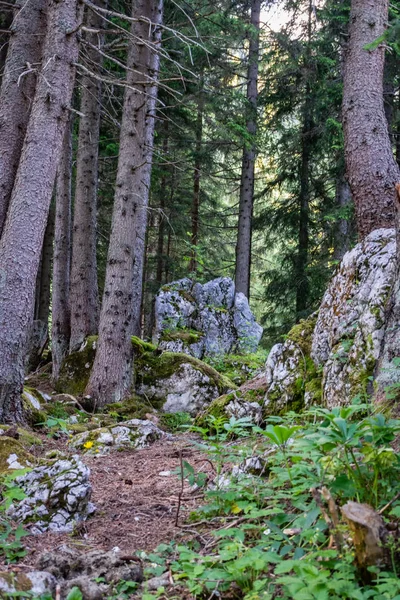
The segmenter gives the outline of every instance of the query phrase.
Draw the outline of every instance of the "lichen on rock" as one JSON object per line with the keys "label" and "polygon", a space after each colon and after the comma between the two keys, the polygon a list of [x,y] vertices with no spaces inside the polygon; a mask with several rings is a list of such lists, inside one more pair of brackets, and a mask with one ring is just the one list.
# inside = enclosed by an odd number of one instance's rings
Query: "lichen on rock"
{"label": "lichen on rock", "polygon": [[188,278],[177,281],[162,287],[156,298],[155,308],[156,322],[154,340],[161,349],[176,352],[183,352],[198,358],[236,353],[256,352],[262,333],[262,327],[258,325],[250,309],[247,298],[241,293],[235,293],[235,283],[228,277],[220,277],[204,284],[196,283]]}
{"label": "lichen on rock", "polygon": [[148,420],[132,419],[120,424],[108,427],[87,430],[72,437],[70,441],[70,446],[78,450],[85,451],[90,454],[108,454],[111,449],[116,450],[138,448],[142,448],[167,435],[152,422]]}
{"label": "lichen on rock", "polygon": [[17,504],[12,504],[7,511],[8,516],[17,521],[30,525],[31,533],[41,533],[48,530],[57,532],[72,531],[76,521],[84,520],[94,511],[94,507],[90,502],[92,488],[89,482],[90,469],[84,465],[78,456],[74,456],[68,459],[62,458],[47,464],[34,467],[27,473],[16,478],[15,483],[25,492],[25,498]]}

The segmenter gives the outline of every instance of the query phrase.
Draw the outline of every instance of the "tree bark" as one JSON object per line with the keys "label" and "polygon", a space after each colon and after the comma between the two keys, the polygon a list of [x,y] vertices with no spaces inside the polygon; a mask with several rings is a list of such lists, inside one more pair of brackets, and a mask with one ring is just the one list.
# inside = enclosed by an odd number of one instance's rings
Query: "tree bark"
{"label": "tree bark", "polygon": [[352,0],[349,31],[349,42],[345,58],[344,70],[343,117],[347,174],[355,205],[357,229],[360,240],[377,228],[394,226],[395,222],[394,186],[399,179],[399,171],[393,157],[384,110],[383,94],[384,45],[380,44],[377,48],[367,50],[366,46],[372,43],[384,33],[387,24],[388,0]]}
{"label": "tree bark", "polygon": [[71,235],[71,196],[72,174],[72,118],[66,128],[61,158],[58,169],[56,187],[56,202],[53,270],[52,301],[52,376],[54,381],[58,379],[61,365],[68,352],[70,335],[69,289],[70,277]]}
{"label": "tree bark", "polygon": [[38,83],[5,225],[0,244],[1,285],[0,292],[0,421],[23,419],[20,395],[23,387],[24,375],[23,363],[27,334],[33,313],[36,281],[42,244],[55,180],[57,166],[60,156],[73,88],[75,71],[74,65],[78,58],[78,39],[77,32],[81,19],[76,0],[65,0],[61,2],[50,0],[47,29],[41,73]]}
{"label": "tree bark", "polygon": [[203,76],[201,76],[199,99],[198,97],[197,113],[195,131],[195,156],[193,182],[193,198],[191,214],[191,246],[192,244],[191,259],[189,265],[189,269],[190,273],[196,274],[197,266],[197,248],[199,240],[200,197],[201,193],[201,186],[200,188],[201,176],[202,158],[201,154],[202,150],[203,124],[204,99],[202,90],[203,86]]}
{"label": "tree bark", "polygon": [[108,254],[104,294],[100,318],[98,343],[95,360],[86,392],[90,399],[89,403],[98,406],[118,401],[130,395],[132,380],[132,361],[133,357],[131,337],[140,327],[140,316],[144,250],[154,128],[154,115],[157,87],[159,56],[155,48],[160,43],[162,11],[162,0],[135,0],[133,4],[132,16],[139,19],[131,24],[131,37],[144,42],[130,43],[127,63],[128,69],[124,101],[120,140],[120,148],[110,243]]}
{"label": "tree bark", "polygon": [[[97,333],[99,310],[96,247],[98,161],[102,90],[101,81],[83,75],[81,83],[81,99],[80,110],[83,115],[80,119],[78,145],[76,164],[76,185],[74,211],[72,251],[70,302],[71,325],[70,350],[74,351],[79,347],[87,336]],[[95,49],[88,46],[86,50],[90,71],[101,72],[101,56]],[[98,30],[104,26],[102,17],[88,9],[86,23],[88,28]],[[101,49],[104,42],[104,36],[96,33],[87,33],[86,40],[91,44]],[[97,5],[103,7],[107,4],[102,0],[97,0]]]}
{"label": "tree bark", "polygon": [[238,232],[236,250],[236,262],[235,281],[236,291],[241,292],[249,299],[250,289],[252,227],[254,192],[254,182],[256,151],[255,138],[257,130],[258,73],[261,0],[252,0],[251,11],[251,28],[249,45],[247,82],[247,94],[248,114],[246,128],[251,140],[250,144],[245,144],[243,151],[239,206]]}
{"label": "tree bark", "polygon": [[2,233],[19,162],[36,85],[36,75],[42,52],[42,47],[46,24],[46,0],[22,0],[19,4],[20,8],[15,12],[14,20],[11,26],[11,34],[0,94],[0,239]]}

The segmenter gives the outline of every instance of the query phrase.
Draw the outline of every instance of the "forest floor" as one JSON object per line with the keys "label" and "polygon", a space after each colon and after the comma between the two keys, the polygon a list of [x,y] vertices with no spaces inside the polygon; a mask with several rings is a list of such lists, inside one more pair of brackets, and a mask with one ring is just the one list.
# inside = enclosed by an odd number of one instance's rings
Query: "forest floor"
{"label": "forest floor", "polygon": [[[91,469],[92,501],[96,507],[95,514],[69,534],[46,533],[24,538],[24,545],[28,553],[17,565],[2,565],[4,571],[31,570],[42,552],[51,552],[64,543],[87,550],[96,549],[110,550],[117,546],[125,554],[133,554],[140,550],[149,551],[154,549],[161,543],[169,543],[173,540],[183,541],[193,536],[189,526],[183,525],[190,513],[202,503],[203,493],[193,490],[185,479],[182,487],[180,472],[180,460],[188,460],[205,472],[212,472],[212,468],[200,451],[194,447],[195,435],[185,433],[172,435],[161,439],[144,449],[112,452],[108,455],[93,456],[83,455],[82,460]],[[41,453],[51,448],[58,448],[67,454],[71,454],[64,441],[45,440]],[[179,498],[181,498],[177,525],[176,526]]]}

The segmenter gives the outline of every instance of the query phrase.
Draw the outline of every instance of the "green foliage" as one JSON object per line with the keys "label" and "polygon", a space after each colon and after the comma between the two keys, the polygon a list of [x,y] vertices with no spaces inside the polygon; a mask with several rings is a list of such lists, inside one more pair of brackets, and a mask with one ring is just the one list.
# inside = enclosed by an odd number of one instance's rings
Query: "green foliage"
{"label": "green foliage", "polygon": [[[349,500],[371,503],[378,510],[391,501],[389,518],[395,528],[400,518],[400,501],[395,499],[399,490],[400,462],[391,445],[400,431],[400,420],[388,418],[367,405],[355,404],[345,408],[326,409],[317,408],[305,414],[300,423],[298,414],[272,418],[264,431],[256,428],[244,419],[209,418],[210,427],[194,428],[204,437],[197,447],[208,454],[215,470],[214,486],[205,493],[205,503],[191,518],[191,528],[199,527],[199,536],[190,543],[163,545],[145,559],[152,562],[152,575],[163,573],[169,565],[175,581],[197,597],[210,597],[217,592],[223,598],[230,598],[234,590],[245,600],[351,600],[400,600],[400,582],[396,574],[396,563],[399,559],[397,542],[392,543],[392,564],[385,569],[371,568],[371,584],[363,584],[354,562],[354,550],[349,542],[342,548],[329,547],[330,530],[310,490],[326,485],[339,506]],[[244,468],[233,478],[225,465],[242,464],[253,458],[259,458],[257,472]],[[185,461],[184,475],[192,484],[202,474]]]}
{"label": "green foliage", "polygon": [[25,498],[25,494],[21,488],[16,484],[16,478],[26,473],[27,469],[15,470],[10,473],[0,476],[0,494],[1,498],[0,507],[0,556],[4,559],[6,563],[13,563],[24,557],[26,553],[22,542],[22,538],[30,534],[25,530],[21,524],[17,524],[8,519],[6,515],[7,510],[13,502],[19,502]]}
{"label": "green foliage", "polygon": [[181,430],[188,427],[192,423],[192,419],[189,413],[183,412],[179,412],[175,413],[161,413],[159,417],[161,427],[169,431],[174,432]]}

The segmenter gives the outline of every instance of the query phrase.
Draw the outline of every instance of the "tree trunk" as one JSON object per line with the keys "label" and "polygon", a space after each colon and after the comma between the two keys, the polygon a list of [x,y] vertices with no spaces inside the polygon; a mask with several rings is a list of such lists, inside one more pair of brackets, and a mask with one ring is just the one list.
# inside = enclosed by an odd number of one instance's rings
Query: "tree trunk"
{"label": "tree trunk", "polygon": [[[71,330],[70,337],[70,351],[76,350],[87,336],[97,333],[99,311],[96,248],[97,197],[98,179],[98,159],[101,107],[101,81],[83,75],[81,83],[81,100],[80,111],[85,115],[80,118],[77,156],[76,161],[76,183],[73,230],[71,274],[70,305]],[[100,72],[101,56],[95,49],[88,46],[86,52],[90,70]],[[87,13],[87,27],[95,30],[103,27],[103,18],[89,9]],[[86,41],[100,49],[104,42],[104,36],[96,33],[87,33]],[[106,1],[97,0],[97,5],[105,7]]]}
{"label": "tree trunk", "polygon": [[189,269],[190,273],[196,274],[197,266],[197,249],[199,238],[200,195],[201,191],[200,186],[201,176],[202,158],[201,154],[202,150],[203,124],[204,99],[202,90],[203,86],[203,78],[201,75],[200,88],[200,92],[198,100],[197,113],[195,132],[195,153],[193,184],[193,198],[191,214],[191,243],[192,247],[191,254],[191,260],[189,264]]}
{"label": "tree trunk", "polygon": [[253,206],[254,194],[254,181],[256,152],[255,137],[257,130],[258,73],[260,20],[261,0],[252,0],[251,11],[251,28],[249,45],[247,82],[247,94],[248,114],[246,128],[251,140],[250,144],[246,143],[243,150],[239,208],[238,232],[236,250],[236,262],[235,281],[236,291],[241,292],[249,299],[250,287],[251,253]]}
{"label": "tree trunk", "polygon": [[61,2],[50,0],[49,7],[47,31],[43,55],[42,75],[38,79],[38,83],[5,225],[0,244],[1,283],[0,296],[0,421],[23,419],[20,395],[23,387],[24,375],[23,363],[26,340],[34,309],[35,286],[44,234],[53,190],[57,166],[60,156],[73,88],[75,71],[74,66],[78,57],[78,39],[77,32],[80,22],[80,14],[76,0],[65,0]]}
{"label": "tree trunk", "polygon": [[56,187],[55,235],[54,244],[53,273],[52,300],[52,374],[53,380],[57,380],[62,362],[67,354],[69,346],[70,328],[69,296],[71,241],[71,201],[72,167],[72,119],[70,119],[65,132],[62,154],[58,169]]}
{"label": "tree trunk", "polygon": [[12,33],[10,40],[0,94],[0,239],[2,233],[19,162],[36,85],[36,79],[37,66],[41,59],[43,38],[45,33],[47,0],[23,0],[19,4],[20,8],[16,11],[11,29]]}
{"label": "tree trunk", "polygon": [[343,117],[347,174],[356,210],[356,219],[358,235],[361,240],[372,231],[382,227],[393,227],[395,222],[394,187],[399,178],[399,171],[393,157],[384,110],[383,95],[384,47],[383,43],[373,50],[365,48],[384,33],[387,24],[388,0],[352,0],[349,31],[349,43],[346,51],[344,71]]}
{"label": "tree trunk", "polygon": [[[352,234],[352,225],[350,215],[344,215],[340,217],[335,225],[334,233],[333,248],[334,246],[333,258],[338,261],[341,261],[345,253],[350,250]],[[350,188],[345,176],[342,174],[337,177],[336,186],[336,206],[339,210],[343,211],[347,209],[351,206],[352,200]]]}
{"label": "tree trunk", "polygon": [[133,2],[133,18],[140,18],[131,25],[132,38],[143,42],[131,42],[128,51],[127,87],[125,93],[120,140],[120,148],[111,234],[107,263],[105,286],[100,320],[98,345],[94,364],[86,392],[91,398],[91,404],[99,406],[118,401],[130,395],[132,379],[132,351],[131,336],[140,328],[140,317],[143,265],[154,126],[154,111],[156,98],[159,57],[154,47],[159,45],[161,33],[162,0],[138,0]]}
{"label": "tree trunk", "polygon": [[309,241],[309,212],[310,190],[310,164],[312,137],[312,108],[311,87],[308,82],[306,85],[306,97],[303,112],[303,125],[301,137],[301,154],[300,177],[299,206],[299,220],[298,251],[296,269],[296,321],[304,317],[308,306],[309,284],[307,272]]}

